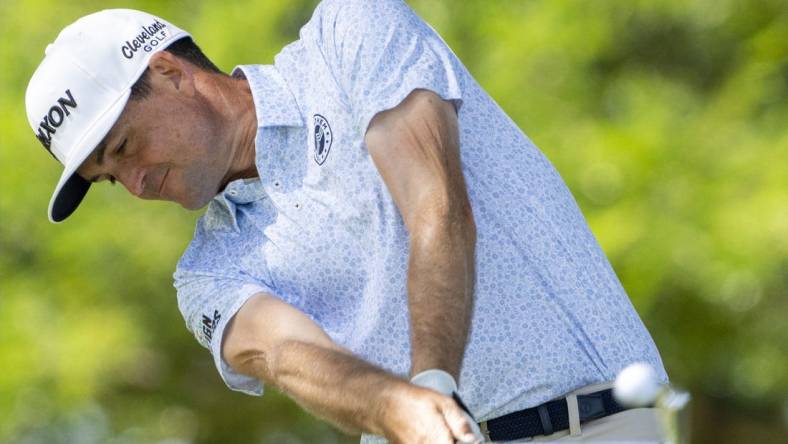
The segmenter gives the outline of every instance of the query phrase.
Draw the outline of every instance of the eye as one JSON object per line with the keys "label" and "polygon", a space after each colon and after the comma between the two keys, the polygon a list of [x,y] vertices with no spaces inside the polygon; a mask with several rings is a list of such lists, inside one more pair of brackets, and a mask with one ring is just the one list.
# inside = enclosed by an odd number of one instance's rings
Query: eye
{"label": "eye", "polygon": [[115,151],[115,154],[118,155],[122,154],[125,149],[127,139],[124,139],[123,141]]}

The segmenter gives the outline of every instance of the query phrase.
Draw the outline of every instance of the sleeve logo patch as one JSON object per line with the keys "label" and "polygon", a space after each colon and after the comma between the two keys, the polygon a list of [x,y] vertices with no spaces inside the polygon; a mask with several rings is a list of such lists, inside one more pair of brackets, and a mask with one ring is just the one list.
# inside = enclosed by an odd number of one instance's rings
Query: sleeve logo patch
{"label": "sleeve logo patch", "polygon": [[325,161],[329,153],[333,139],[330,126],[326,118],[318,114],[313,115],[314,121],[314,138],[315,144],[314,159],[318,165],[322,165]]}
{"label": "sleeve logo patch", "polygon": [[212,336],[216,328],[221,317],[220,313],[216,310],[215,310],[212,318],[204,314],[202,317],[202,330],[203,336],[209,344],[212,340]]}

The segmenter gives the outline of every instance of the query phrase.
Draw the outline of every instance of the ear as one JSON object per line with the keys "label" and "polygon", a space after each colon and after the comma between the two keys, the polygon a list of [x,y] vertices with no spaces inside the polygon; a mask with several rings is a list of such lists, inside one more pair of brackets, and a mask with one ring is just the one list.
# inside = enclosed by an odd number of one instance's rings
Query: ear
{"label": "ear", "polygon": [[175,92],[190,95],[194,94],[194,71],[190,65],[176,56],[166,51],[160,51],[153,55],[148,62],[150,81],[154,90],[161,88]]}

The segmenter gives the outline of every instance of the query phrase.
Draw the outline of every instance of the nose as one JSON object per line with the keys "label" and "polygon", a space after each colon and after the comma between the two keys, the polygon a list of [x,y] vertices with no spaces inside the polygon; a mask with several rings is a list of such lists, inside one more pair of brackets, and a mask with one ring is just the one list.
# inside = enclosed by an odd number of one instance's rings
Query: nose
{"label": "nose", "polygon": [[141,168],[131,168],[127,167],[119,170],[117,175],[115,176],[124,186],[130,193],[137,197],[141,197],[145,189],[145,171]]}

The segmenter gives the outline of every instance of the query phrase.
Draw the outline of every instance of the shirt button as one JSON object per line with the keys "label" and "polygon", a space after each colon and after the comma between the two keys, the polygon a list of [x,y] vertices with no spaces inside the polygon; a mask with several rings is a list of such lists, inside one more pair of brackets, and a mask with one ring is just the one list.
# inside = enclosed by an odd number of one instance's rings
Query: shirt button
{"label": "shirt button", "polygon": [[276,187],[280,187],[280,185],[281,185],[279,181],[276,181],[272,184]]}
{"label": "shirt button", "polygon": [[296,209],[300,209],[301,205],[300,203],[296,203],[295,206]]}

